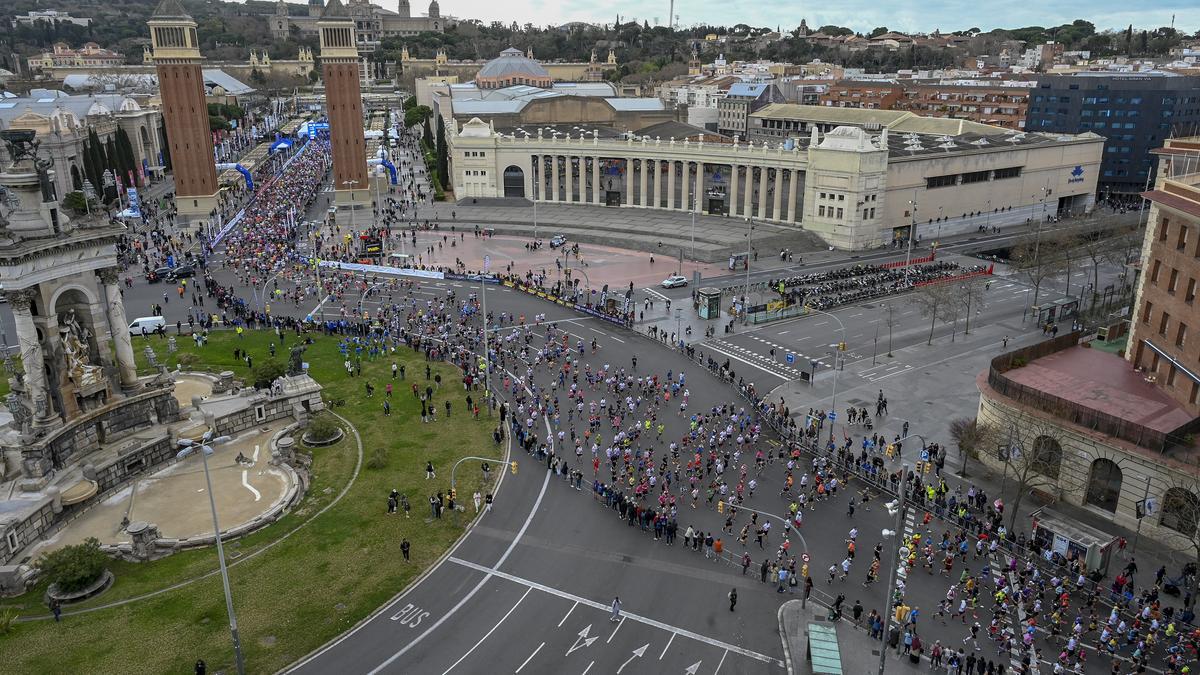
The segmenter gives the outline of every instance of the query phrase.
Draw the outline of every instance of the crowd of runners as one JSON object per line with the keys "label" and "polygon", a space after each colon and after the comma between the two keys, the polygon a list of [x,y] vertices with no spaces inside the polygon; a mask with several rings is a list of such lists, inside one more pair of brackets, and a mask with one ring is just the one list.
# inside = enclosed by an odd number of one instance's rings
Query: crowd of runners
{"label": "crowd of runners", "polygon": [[[195,250],[187,237],[155,234],[153,228],[126,249],[147,267],[170,255],[216,256],[213,262],[236,275],[237,284],[220,285],[206,269],[197,284],[187,284],[179,299],[190,300],[196,320],[205,324],[289,325],[340,335],[348,378],[363,359],[386,359],[395,349],[413,349],[461,366],[470,415],[495,406],[497,441],[507,437],[639,536],[731,567],[731,573],[756,576],[776,592],[819,597],[845,619],[948,675],[1004,675],[1007,672],[1081,672],[1088,661],[1103,660],[1112,673],[1187,673],[1195,659],[1200,632],[1192,625],[1191,596],[1177,600],[1163,594],[1166,571],[1139,570],[1130,557],[1104,578],[1091,577],[1081,561],[1049,555],[1021,532],[1009,532],[1004,503],[942,473],[945,449],[930,444],[925,450],[935,472],[906,471],[899,460],[905,443],[912,443],[906,424],[886,433],[887,402],[881,394],[873,409],[860,408],[833,429],[821,411],[795,416],[781,401],[767,401],[746,382],[702,389],[722,395],[695,396],[693,379],[720,368],[700,345],[681,345],[688,369],[640,364],[628,350],[620,352],[536,315],[494,309],[485,318],[478,294],[421,280],[320,270],[311,264],[311,257],[328,255],[340,260],[354,253],[346,244],[349,224],[341,221],[309,228],[303,215],[318,198],[331,162],[327,140],[312,140],[277,178],[267,176],[242,223],[218,243]],[[424,175],[402,158],[397,166],[403,178],[378,209],[376,224],[385,238],[404,237],[415,253],[452,250],[465,232],[422,233],[421,250],[414,230],[437,226],[419,220],[430,195]],[[863,535],[853,525],[854,512],[902,494],[914,515],[913,526],[889,540]],[[848,522],[844,545],[825,543],[810,552],[802,539],[814,512]],[[882,603],[865,595],[884,585],[896,555],[903,570],[894,594]],[[414,388],[429,422],[459,411],[433,405],[435,391]],[[486,352],[493,394],[483,393],[478,359]],[[910,586],[941,598],[936,607],[918,607]],[[539,272],[506,271],[535,284]],[[411,151],[415,138],[402,133],[401,149]],[[391,384],[379,405],[390,406]]]}

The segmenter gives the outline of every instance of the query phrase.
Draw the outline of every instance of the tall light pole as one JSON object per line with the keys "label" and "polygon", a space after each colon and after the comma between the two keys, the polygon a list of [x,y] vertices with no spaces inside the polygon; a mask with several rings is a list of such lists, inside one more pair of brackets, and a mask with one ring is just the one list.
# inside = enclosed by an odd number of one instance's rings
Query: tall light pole
{"label": "tall light pole", "polygon": [[745,264],[745,289],[743,303],[743,323],[748,319],[750,272],[749,268],[752,255],[752,215],[746,216],[747,230],[747,250]]}
{"label": "tall light pole", "polygon": [[[830,407],[831,412],[836,413],[836,397],[837,393],[840,369],[839,364],[839,359],[846,349],[846,329],[841,319],[834,314],[806,306],[808,312],[825,315],[836,321],[839,326],[841,333],[841,339],[835,347],[834,354],[834,362],[833,366],[835,375]],[[829,440],[833,441],[833,432],[834,422],[830,419]]]}
{"label": "tall light pole", "polygon": [[691,256],[692,260],[695,260],[695,238],[696,216],[696,208],[697,196],[692,193],[690,206],[691,214]]}
{"label": "tall light pole", "polygon": [[490,266],[490,255],[485,255],[483,261],[483,272],[480,276],[480,286],[481,308],[484,328],[483,339],[485,394],[485,407],[487,407],[489,418],[492,414],[490,383],[490,353],[487,311],[486,306],[486,284],[485,277],[489,274]]}
{"label": "tall light pole", "polygon": [[910,226],[905,263],[905,272],[904,276],[905,284],[907,285],[911,262],[912,252],[916,228],[916,217],[918,205],[916,192],[914,189],[913,198],[909,200],[910,210]]}
{"label": "tall light pole", "polygon": [[241,675],[245,673],[244,657],[241,648],[236,617],[233,605],[217,512],[215,505],[207,457],[214,452],[211,446],[227,442],[232,437],[228,436],[213,437],[213,431],[209,430],[197,441],[190,439],[180,439],[179,444],[182,448],[177,454],[177,458],[182,460],[194,452],[199,452],[202,460],[214,529],[214,533],[230,629],[235,652],[237,672]]}

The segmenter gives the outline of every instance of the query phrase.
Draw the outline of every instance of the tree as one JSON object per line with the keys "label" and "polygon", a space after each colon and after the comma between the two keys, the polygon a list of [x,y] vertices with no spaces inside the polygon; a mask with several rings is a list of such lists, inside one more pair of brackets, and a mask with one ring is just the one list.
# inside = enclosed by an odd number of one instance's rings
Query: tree
{"label": "tree", "polygon": [[977,313],[983,308],[984,287],[987,282],[982,277],[973,277],[965,280],[955,288],[955,301],[961,305],[965,319],[964,335],[968,336],[972,309]]}
{"label": "tree", "polygon": [[1062,272],[1062,259],[1054,255],[1048,243],[1042,241],[1043,236],[1040,232],[1024,235],[1012,249],[1010,264],[1015,271],[1033,286],[1034,292],[1031,304],[1037,305],[1042,285]]}
{"label": "tree", "polygon": [[448,162],[444,123],[442,117],[438,115],[437,120],[436,147],[436,169],[437,177],[444,190],[449,188]]}
{"label": "tree", "polygon": [[405,110],[404,115],[405,126],[410,128],[422,123],[431,115],[432,111],[428,106],[420,105]]}
{"label": "tree", "polygon": [[926,345],[931,345],[934,331],[938,319],[946,320],[948,310],[955,304],[953,293],[948,284],[942,283],[933,283],[918,287],[912,297],[912,301],[919,309],[922,315],[931,319],[931,326]]}
{"label": "tree", "polygon": [[37,564],[43,575],[63,593],[72,593],[82,591],[102,577],[110,559],[100,550],[100,543],[95,537],[89,537],[83,543],[64,547],[43,555]]}
{"label": "tree", "polygon": [[994,424],[980,425],[979,451],[984,452],[992,451],[1003,467],[1002,490],[1010,477],[1016,482],[1016,493],[1012,500],[1008,530],[1014,530],[1018,510],[1024,498],[1034,490],[1057,493],[1066,489],[1062,481],[1072,473],[1062,473],[1063,449],[1063,432],[1059,425],[1040,416],[998,409],[999,418]]}
{"label": "tree", "polygon": [[282,362],[277,359],[270,358],[261,362],[253,368],[252,375],[255,389],[269,389],[274,381],[278,378],[286,374],[286,368]]}
{"label": "tree", "polygon": [[65,195],[62,202],[63,207],[67,208],[78,214],[85,214],[88,209],[86,197],[81,191],[73,191]]}
{"label": "tree", "polygon": [[[1171,548],[1178,551],[1195,565],[1200,566],[1200,493],[1200,484],[1195,477],[1181,475],[1181,472],[1171,472],[1167,489],[1162,493],[1156,513],[1146,513],[1142,518],[1158,517],[1158,524],[1161,529],[1174,531],[1160,538]],[[1190,578],[1190,588],[1182,589],[1191,599],[1186,608],[1191,610],[1200,594],[1200,575],[1193,574]]]}
{"label": "tree", "polygon": [[432,123],[431,116],[427,115],[422,121],[422,142],[431,152],[434,148],[434,141],[432,135]]}
{"label": "tree", "polygon": [[406,112],[411,109],[417,106],[417,100],[415,96],[410,96],[404,100],[402,106],[402,110]]}
{"label": "tree", "polygon": [[958,418],[951,421],[948,429],[951,437],[959,448],[962,465],[961,475],[965,478],[968,474],[967,467],[969,455],[976,452],[981,441],[982,433],[976,419],[972,418]]}
{"label": "tree", "polygon": [[874,38],[878,36],[883,35],[889,32],[889,29],[885,26],[881,26],[873,29],[866,37],[870,38]]}

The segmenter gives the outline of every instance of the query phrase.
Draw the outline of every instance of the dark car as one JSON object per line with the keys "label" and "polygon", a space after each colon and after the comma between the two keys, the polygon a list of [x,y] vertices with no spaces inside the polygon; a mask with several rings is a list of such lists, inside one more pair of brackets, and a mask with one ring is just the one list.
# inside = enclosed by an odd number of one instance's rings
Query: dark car
{"label": "dark car", "polygon": [[160,267],[146,274],[146,280],[152,283],[163,280],[168,278],[172,271],[172,268],[168,267]]}
{"label": "dark car", "polygon": [[172,280],[195,276],[194,266],[187,264],[175,267],[169,271],[168,278]]}

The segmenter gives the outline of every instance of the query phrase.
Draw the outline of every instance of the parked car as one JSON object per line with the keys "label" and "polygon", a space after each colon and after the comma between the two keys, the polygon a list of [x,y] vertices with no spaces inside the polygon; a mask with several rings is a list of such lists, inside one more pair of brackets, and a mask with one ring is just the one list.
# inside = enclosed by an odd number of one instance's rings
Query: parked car
{"label": "parked car", "polygon": [[146,274],[147,281],[153,283],[167,279],[172,271],[172,268],[168,267],[160,267]]}
{"label": "parked car", "polygon": [[185,264],[173,268],[168,275],[168,279],[173,280],[194,276],[195,272],[193,266],[189,264]]}
{"label": "parked car", "polygon": [[567,245],[567,238],[563,234],[558,234],[551,239],[549,243],[550,248],[554,249],[563,246]]}
{"label": "parked car", "polygon": [[688,281],[686,277],[677,274],[670,276],[661,282],[661,286],[664,288],[669,288],[684,287],[688,285]]}
{"label": "parked car", "polygon": [[160,329],[165,329],[165,319],[161,316],[151,316],[149,317],[141,317],[134,320],[129,326],[129,332],[131,336],[149,335]]}

